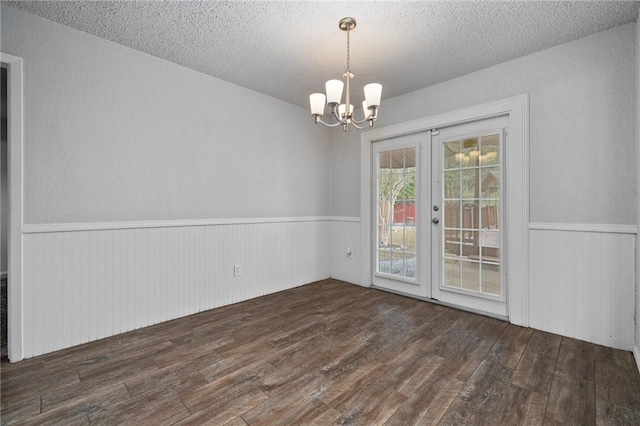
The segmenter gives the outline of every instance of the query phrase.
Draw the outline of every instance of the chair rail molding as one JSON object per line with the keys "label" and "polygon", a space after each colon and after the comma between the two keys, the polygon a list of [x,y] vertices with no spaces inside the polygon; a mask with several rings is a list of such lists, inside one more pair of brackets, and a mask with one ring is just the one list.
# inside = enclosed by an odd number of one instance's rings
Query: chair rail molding
{"label": "chair rail molding", "polygon": [[593,232],[608,233],[631,234],[637,234],[637,225],[605,224],[591,224],[569,223],[549,223],[533,222],[528,225],[530,230],[568,231],[579,232]]}

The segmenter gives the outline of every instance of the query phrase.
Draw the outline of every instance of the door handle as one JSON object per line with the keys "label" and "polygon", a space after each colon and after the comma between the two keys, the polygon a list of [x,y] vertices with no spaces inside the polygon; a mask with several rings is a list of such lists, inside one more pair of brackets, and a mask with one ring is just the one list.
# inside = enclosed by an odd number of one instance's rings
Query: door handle
{"label": "door handle", "polygon": [[438,224],[439,222],[439,218],[435,217],[432,219],[432,221],[434,224]]}

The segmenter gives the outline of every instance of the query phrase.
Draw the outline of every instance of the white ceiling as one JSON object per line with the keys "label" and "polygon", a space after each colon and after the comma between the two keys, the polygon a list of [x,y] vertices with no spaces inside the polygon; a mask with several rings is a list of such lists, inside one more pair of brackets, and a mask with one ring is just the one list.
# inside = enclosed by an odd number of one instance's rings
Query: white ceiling
{"label": "white ceiling", "polygon": [[362,98],[361,87],[370,82],[383,83],[383,99],[400,95],[503,62],[636,20],[640,1],[526,1],[522,2],[450,1],[355,1],[347,2],[317,1],[60,1],[2,1],[12,6],[60,23],[303,107],[308,107],[308,94],[323,90],[325,80],[341,77],[346,65],[346,35],[337,27],[341,17],[352,16],[357,20],[357,28],[351,33],[351,68],[355,75],[353,92],[356,100]]}

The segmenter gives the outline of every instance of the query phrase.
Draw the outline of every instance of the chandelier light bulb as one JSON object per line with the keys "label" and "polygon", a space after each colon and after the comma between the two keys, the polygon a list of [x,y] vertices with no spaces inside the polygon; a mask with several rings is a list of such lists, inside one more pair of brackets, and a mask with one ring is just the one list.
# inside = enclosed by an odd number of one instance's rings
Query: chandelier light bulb
{"label": "chandelier light bulb", "polygon": [[362,107],[365,117],[365,119],[369,119],[373,113],[373,111],[368,108],[367,101],[365,100],[363,101],[362,102]]}
{"label": "chandelier light bulb", "polygon": [[331,103],[340,104],[341,102],[344,83],[339,80],[334,79],[326,82],[325,84],[327,97],[326,98],[328,103],[331,104]]}
{"label": "chandelier light bulb", "polygon": [[[338,110],[338,114],[342,119],[345,115],[345,112],[346,108],[345,104],[340,104]],[[352,114],[353,114],[353,106],[354,105],[350,104],[349,109],[349,113]]]}
{"label": "chandelier light bulb", "polygon": [[323,116],[324,112],[326,97],[323,93],[315,93],[310,95],[310,106],[312,114],[316,115]]}
{"label": "chandelier light bulb", "polygon": [[365,97],[366,101],[369,106],[379,107],[381,99],[382,85],[377,83],[370,83],[372,84],[367,84],[364,88]]}

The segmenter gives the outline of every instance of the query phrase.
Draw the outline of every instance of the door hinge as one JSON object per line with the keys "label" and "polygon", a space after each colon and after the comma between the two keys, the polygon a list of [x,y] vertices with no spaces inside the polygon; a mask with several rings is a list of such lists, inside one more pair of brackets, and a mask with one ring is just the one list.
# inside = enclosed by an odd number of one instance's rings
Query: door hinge
{"label": "door hinge", "polygon": [[431,136],[434,136],[439,135],[439,130],[437,129],[432,129],[431,132]]}

